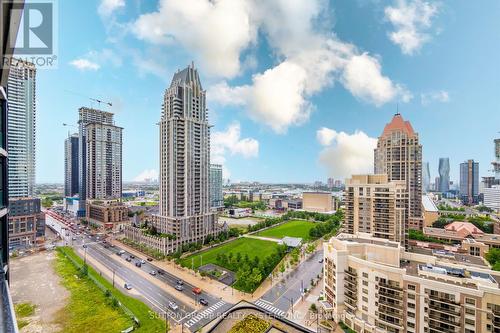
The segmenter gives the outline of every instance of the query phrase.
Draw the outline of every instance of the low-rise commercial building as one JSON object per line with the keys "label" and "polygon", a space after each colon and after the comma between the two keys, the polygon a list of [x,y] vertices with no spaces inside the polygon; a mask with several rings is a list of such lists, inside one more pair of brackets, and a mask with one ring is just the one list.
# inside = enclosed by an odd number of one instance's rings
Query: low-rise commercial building
{"label": "low-rise commercial building", "polygon": [[335,211],[335,207],[334,198],[331,192],[325,192],[318,191],[314,192],[303,192],[302,203],[303,201],[303,209],[310,212],[329,213]]}
{"label": "low-rise commercial building", "polygon": [[487,267],[468,264],[454,259],[406,251],[399,243],[362,234],[355,235],[341,234],[324,244],[324,287],[325,299],[322,303],[322,312],[337,322],[343,321],[349,327],[359,333],[406,332],[412,333],[423,332],[431,333],[454,332],[472,333],[477,332],[498,332],[500,328],[500,272],[491,271]]}
{"label": "low-rise commercial building", "polygon": [[428,227],[432,225],[433,223],[439,219],[439,210],[434,202],[429,195],[423,195],[422,198],[422,209],[424,222],[424,226]]}
{"label": "low-rise commercial building", "polygon": [[92,201],[88,200],[86,204],[86,218],[89,223],[94,225],[98,227],[103,227],[107,229],[119,230],[123,229],[124,225],[129,222],[128,213],[128,209],[122,202],[118,201],[102,201],[96,200]]}
{"label": "low-rise commercial building", "polygon": [[35,246],[37,237],[44,237],[44,228],[40,227],[45,225],[45,219],[44,215],[41,211],[41,203],[39,198],[18,198],[9,200],[9,215],[8,219],[9,225],[9,242],[12,247],[28,247]]}

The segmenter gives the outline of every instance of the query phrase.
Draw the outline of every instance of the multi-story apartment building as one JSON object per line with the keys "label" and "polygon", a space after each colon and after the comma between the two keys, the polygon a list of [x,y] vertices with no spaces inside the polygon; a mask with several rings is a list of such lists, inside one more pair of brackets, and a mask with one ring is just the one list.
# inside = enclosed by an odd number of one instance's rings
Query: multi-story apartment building
{"label": "multi-story apartment building", "polygon": [[440,158],[439,161],[439,165],[438,169],[439,173],[439,182],[438,191],[442,193],[445,193],[449,191],[450,179],[449,172],[450,174],[450,169],[449,158]]}
{"label": "multi-story apartment building", "polygon": [[375,174],[387,174],[389,181],[405,181],[408,193],[407,208],[406,212],[408,217],[407,228],[421,230],[423,227],[423,223],[421,202],[422,198],[422,147],[419,142],[419,137],[409,122],[404,120],[402,116],[398,113],[393,118],[385,127],[382,134],[379,138],[377,144],[374,154],[374,164]]}
{"label": "multi-story apartment building", "polygon": [[87,131],[87,125],[90,123],[100,123],[108,125],[114,125],[113,115],[112,113],[90,108],[82,107],[79,110],[79,119],[78,123],[79,127],[79,135],[78,139],[79,145],[79,161],[78,165],[79,179],[79,202],[80,208],[78,212],[78,216],[84,216],[87,196],[87,137],[86,139]]}
{"label": "multi-story apartment building", "polygon": [[383,175],[355,175],[350,179],[346,180],[346,185],[344,193],[345,214],[344,227],[345,232],[352,234],[360,232],[367,233],[375,237],[405,243],[405,231],[406,203],[408,195],[406,188],[406,182],[401,180],[389,182],[386,174]]}
{"label": "multi-story apartment building", "polygon": [[471,159],[460,164],[460,197],[462,202],[467,205],[470,205],[478,203],[479,195],[479,163]]}
{"label": "multi-story apartment building", "polygon": [[71,197],[79,193],[79,174],[78,170],[79,156],[79,148],[78,135],[76,132],[75,134],[69,135],[64,144],[65,154],[65,160],[64,164],[65,174],[64,195],[67,197]]}
{"label": "multi-story apartment building", "polygon": [[39,236],[41,231],[38,225],[44,225],[44,215],[41,211],[41,204],[39,198],[14,198],[10,200],[9,209],[9,242],[12,247],[31,247],[36,245],[37,231]]}
{"label": "multi-story apartment building", "polygon": [[484,203],[485,206],[489,208],[494,210],[496,212],[500,212],[500,185],[493,185],[492,187],[483,189]]}
{"label": "multi-story apartment building", "polygon": [[210,191],[210,204],[212,209],[218,210],[224,208],[223,189],[223,174],[222,165],[214,164],[210,164],[210,183],[209,187]]}
{"label": "multi-story apartment building", "polygon": [[216,235],[219,231],[216,212],[212,212],[210,198],[210,128],[206,103],[206,93],[201,84],[198,73],[194,64],[174,74],[170,87],[165,91],[162,115],[159,123],[160,133],[160,197],[158,223],[157,228],[162,232],[174,235],[180,244],[203,240],[207,235]]}
{"label": "multi-story apartment building", "polygon": [[322,303],[322,312],[337,322],[341,321],[358,333],[398,333],[402,332],[415,333],[449,333],[500,332],[500,272],[491,271],[481,258],[443,253],[433,255],[432,251],[406,252],[400,243],[372,237],[368,235],[355,235],[341,234],[324,244],[324,287],[325,299]]}
{"label": "multi-story apartment building", "polygon": [[495,174],[495,178],[496,180],[500,180],[500,138],[498,138],[494,140],[494,150],[495,160],[492,162],[493,170]]}
{"label": "multi-story apartment building", "polygon": [[36,68],[34,64],[21,60],[15,60],[11,63],[7,91],[9,112],[8,123],[8,145],[7,149],[9,156],[9,175],[8,179],[9,187],[9,197],[14,198],[21,198],[33,196],[35,180],[35,172],[36,106]]}
{"label": "multi-story apartment building", "polygon": [[15,44],[18,29],[21,19],[22,11],[13,9],[23,7],[24,0],[15,2],[4,0],[0,0],[0,58],[3,64],[0,68],[0,331],[9,333],[18,331],[14,308],[9,288],[9,248],[8,225],[8,210],[9,202],[8,179],[7,126],[9,117],[8,110],[7,89],[10,67],[5,65],[5,60],[9,60],[14,55],[14,50],[11,46]]}
{"label": "multi-story apartment building", "polygon": [[87,183],[86,200],[95,199],[117,199],[121,198],[122,192],[122,128],[114,125],[106,124],[99,122],[91,122],[86,125],[86,150],[87,172],[86,179]]}

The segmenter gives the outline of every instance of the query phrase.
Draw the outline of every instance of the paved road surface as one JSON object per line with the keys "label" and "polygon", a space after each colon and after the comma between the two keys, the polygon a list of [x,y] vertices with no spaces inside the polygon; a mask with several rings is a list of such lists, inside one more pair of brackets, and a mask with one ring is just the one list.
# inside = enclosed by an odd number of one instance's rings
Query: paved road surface
{"label": "paved road surface", "polygon": [[283,316],[301,296],[302,286],[305,288],[310,288],[310,282],[312,278],[316,279],[317,275],[320,274],[323,264],[319,262],[323,257],[323,250],[319,250],[313,254],[310,258],[300,264],[295,270],[285,277],[283,282],[279,279],[277,283],[263,295],[260,299],[255,302],[258,305],[263,307],[272,312]]}

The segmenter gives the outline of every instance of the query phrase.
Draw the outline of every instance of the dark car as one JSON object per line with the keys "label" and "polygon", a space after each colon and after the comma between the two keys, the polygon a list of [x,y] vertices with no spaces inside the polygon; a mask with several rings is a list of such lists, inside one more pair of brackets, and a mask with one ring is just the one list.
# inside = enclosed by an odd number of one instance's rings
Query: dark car
{"label": "dark car", "polygon": [[142,264],[140,262],[136,262],[135,264],[137,267],[141,267]]}
{"label": "dark car", "polygon": [[162,275],[166,272],[164,270],[160,269],[158,269],[158,274]]}
{"label": "dark car", "polygon": [[131,260],[132,259],[135,259],[135,256],[134,255],[130,255]]}
{"label": "dark car", "polygon": [[208,306],[208,301],[203,298],[202,297],[199,301],[199,303],[205,306]]}
{"label": "dark car", "polygon": [[148,257],[147,260],[148,261],[150,262],[153,261],[153,258]]}
{"label": "dark car", "polygon": [[177,282],[177,285],[183,285],[184,284],[183,280],[179,280],[181,279],[177,280],[176,284]]}
{"label": "dark car", "polygon": [[132,259],[129,257],[128,256],[125,260],[128,262],[131,262]]}

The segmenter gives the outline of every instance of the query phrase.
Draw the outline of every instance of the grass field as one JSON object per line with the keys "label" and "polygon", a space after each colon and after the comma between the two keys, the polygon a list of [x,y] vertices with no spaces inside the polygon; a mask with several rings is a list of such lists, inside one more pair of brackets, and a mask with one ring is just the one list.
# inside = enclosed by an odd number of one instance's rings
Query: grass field
{"label": "grass field", "polygon": [[281,239],[285,236],[294,237],[299,237],[305,240],[310,240],[309,232],[315,225],[315,223],[306,221],[297,220],[293,220],[275,227],[259,232],[254,235],[258,236]]}
{"label": "grass field", "polygon": [[218,253],[223,253],[228,254],[232,252],[235,256],[239,251],[243,257],[246,253],[251,258],[258,256],[261,261],[278,247],[277,243],[269,241],[265,241],[257,239],[247,238],[238,238],[238,239],[217,247],[208,250],[185,258],[181,260],[181,265],[191,268],[193,263],[194,269],[196,269],[203,264],[204,265],[210,263],[216,263],[216,258]]}
{"label": "grass field", "polygon": [[[89,279],[85,278],[79,278],[77,269],[62,253],[58,253],[56,265],[56,270],[63,280],[63,285],[69,290],[71,294],[68,305],[58,314],[58,322],[63,328],[62,332],[87,332],[91,327],[93,332],[118,332],[133,325],[132,320],[119,308],[113,305],[109,298]],[[141,326],[137,328],[133,332],[165,332],[165,322],[157,318],[151,310],[142,302],[134,298],[125,295],[117,289],[113,288],[111,283],[97,273],[92,267],[88,267],[88,274],[91,275],[109,290],[113,296],[135,314],[140,321]],[[70,248],[65,247],[58,249],[64,252],[78,263],[83,264],[82,259]]]}

